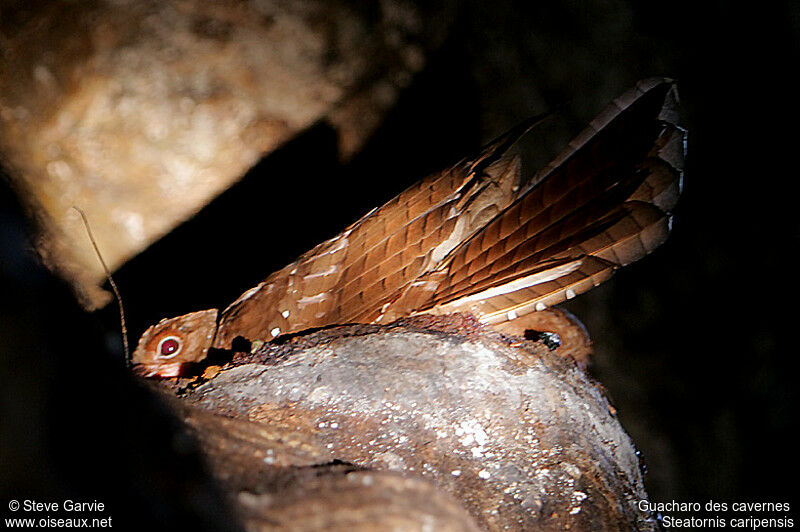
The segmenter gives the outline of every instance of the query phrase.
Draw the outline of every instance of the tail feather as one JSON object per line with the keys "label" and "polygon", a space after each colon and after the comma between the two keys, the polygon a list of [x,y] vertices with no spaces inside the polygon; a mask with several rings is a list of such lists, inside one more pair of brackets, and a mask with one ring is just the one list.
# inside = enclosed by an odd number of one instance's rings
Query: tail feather
{"label": "tail feather", "polygon": [[569,252],[595,256],[614,264],[619,267],[627,265],[643,257],[651,252],[665,241],[669,232],[669,216],[659,209],[651,204],[632,200],[624,205],[625,216],[621,218],[612,226],[593,237],[574,247]]}
{"label": "tail feather", "polygon": [[[668,216],[651,204],[636,201],[626,203],[624,209],[625,215],[602,232],[563,253],[555,255],[549,262],[541,262],[539,270],[503,284],[497,283],[494,289],[498,296],[483,292],[471,293],[434,307],[434,313],[469,312],[478,315],[483,322],[494,323],[515,319],[535,310],[540,310],[572,298],[608,279],[615,270],[645,256],[661,244],[667,238],[669,231]],[[520,284],[521,279],[531,284],[523,289],[514,289],[514,283]]]}
{"label": "tail feather", "polygon": [[[437,287],[427,312],[467,310],[478,314],[484,321],[495,323],[571,298],[608,278],[614,270],[646,255],[665,240],[669,231],[669,212],[674,206],[680,193],[683,162],[685,131],[674,124],[678,93],[670,80],[646,80],[614,102],[552,162],[536,175],[517,201],[468,241],[454,251],[446,265],[447,273]],[[570,270],[563,270],[564,262],[575,261],[578,266]]]}
{"label": "tail feather", "polygon": [[[608,128],[610,123],[629,112],[631,107],[640,103],[641,98],[648,95],[653,97],[653,91],[657,91],[656,102],[663,93],[662,105],[654,114],[650,108],[644,112],[649,116],[664,124],[678,124],[678,118],[677,101],[678,103],[677,89],[673,81],[666,78],[648,78],[637,83],[635,87],[627,91],[607,105],[592,122],[572,140],[568,144],[553,160],[538,171],[522,192],[522,195],[546,179],[552,173],[557,170],[577,152],[596,139],[598,133]],[[629,141],[635,139],[640,132],[634,132],[634,136]]]}
{"label": "tail feather", "polygon": [[495,324],[513,320],[532,312],[546,308],[572,298],[602,283],[610,278],[617,265],[596,257],[588,256],[577,260],[574,267],[567,273],[550,280],[511,292],[473,301],[459,300],[436,306],[426,312],[437,314],[446,314],[456,312],[470,312],[478,316],[481,321],[488,324]]}
{"label": "tail feather", "polygon": [[684,146],[686,131],[676,126],[669,124],[658,138],[651,153],[641,164],[641,168],[648,173],[648,176],[629,199],[652,203],[663,211],[668,212],[674,208],[682,189],[683,160],[685,147]]}

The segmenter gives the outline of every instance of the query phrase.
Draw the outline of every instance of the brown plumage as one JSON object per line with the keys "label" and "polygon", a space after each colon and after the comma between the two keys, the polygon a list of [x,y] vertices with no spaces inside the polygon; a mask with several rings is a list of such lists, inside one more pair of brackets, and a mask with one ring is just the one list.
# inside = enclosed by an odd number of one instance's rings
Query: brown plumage
{"label": "brown plumage", "polygon": [[[461,161],[451,168],[424,179],[347,228],[339,236],[322,243],[241,296],[221,313],[213,347],[229,348],[236,337],[267,341],[279,335],[333,324],[383,322],[420,313],[471,312],[484,322],[498,325],[571,298],[608,279],[615,269],[641,258],[663,242],[669,231],[669,214],[680,192],[685,133],[676,123],[677,90],[669,79],[644,80],[611,104],[561,154],[526,183],[521,180],[519,159],[508,148],[538,120],[523,124],[486,146],[476,158]],[[153,349],[153,338],[184,323],[183,317],[166,320],[145,333],[134,355],[134,364],[145,364],[158,374],[158,353],[145,355]]]}

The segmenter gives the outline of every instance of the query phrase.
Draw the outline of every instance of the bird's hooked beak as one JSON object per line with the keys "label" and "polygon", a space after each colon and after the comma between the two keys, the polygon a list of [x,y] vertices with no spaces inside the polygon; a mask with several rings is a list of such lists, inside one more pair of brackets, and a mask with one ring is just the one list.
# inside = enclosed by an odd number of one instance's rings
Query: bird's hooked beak
{"label": "bird's hooked beak", "polygon": [[216,335],[218,310],[210,309],[163,320],[147,329],[140,339],[132,358],[135,373],[147,377],[175,377],[185,375],[193,364],[205,359]]}

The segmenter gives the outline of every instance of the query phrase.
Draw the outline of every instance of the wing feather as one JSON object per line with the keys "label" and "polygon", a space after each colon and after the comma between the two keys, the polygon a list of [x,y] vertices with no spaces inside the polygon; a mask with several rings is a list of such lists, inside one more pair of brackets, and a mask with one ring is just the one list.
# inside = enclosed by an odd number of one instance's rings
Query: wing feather
{"label": "wing feather", "polygon": [[215,347],[228,347],[235,336],[268,340],[278,334],[346,322],[369,322],[423,312],[471,311],[488,323],[497,323],[566,300],[606,280],[614,270],[647,254],[664,240],[669,231],[669,214],[680,193],[685,132],[675,124],[677,99],[675,85],[668,79],[641,81],[636,88],[617,99],[524,187],[520,187],[520,161],[509,150],[513,143],[542,117],[523,124],[489,144],[478,156],[419,182],[347,228],[344,232],[316,247],[239,298],[222,313]]}
{"label": "wing feather", "polygon": [[[666,239],[670,225],[669,211],[675,204],[681,188],[685,132],[673,123],[677,95],[673,84],[667,80],[655,81],[649,80],[617,100],[569,145],[567,149],[537,175],[518,200],[483,230],[453,253],[444,282],[439,284],[426,311],[433,312],[468,310],[493,323],[561,302],[608,278],[614,270],[646,255]],[[481,300],[475,297],[490,290],[501,290],[536,276],[547,277],[548,268],[555,272],[567,260],[582,260],[580,268],[545,282]]]}
{"label": "wing feather", "polygon": [[540,116],[505,134],[485,147],[477,158],[463,161],[414,185],[381,207],[370,212],[339,235],[319,245],[241,296],[222,313],[215,347],[228,348],[235,337],[270,340],[275,335],[310,328],[355,321],[362,315],[372,315],[389,301],[395,300],[420,276],[433,269],[456,247],[471,236],[511,203],[519,192],[520,172],[519,158],[508,150],[523,133],[541,121]]}

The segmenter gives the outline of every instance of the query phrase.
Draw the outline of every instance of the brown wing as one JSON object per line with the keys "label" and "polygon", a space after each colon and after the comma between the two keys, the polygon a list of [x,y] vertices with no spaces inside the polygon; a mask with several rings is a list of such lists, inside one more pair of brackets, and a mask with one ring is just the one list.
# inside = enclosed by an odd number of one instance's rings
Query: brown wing
{"label": "brown wing", "polygon": [[419,312],[472,311],[493,324],[567,299],[606,280],[616,268],[639,258],[661,243],[668,232],[668,210],[674,205],[680,190],[684,132],[674,124],[677,95],[673,82],[664,79],[641,82],[635,89],[619,98],[519,193],[519,160],[506,150],[531,124],[522,125],[487,146],[475,160],[461,162],[447,171],[429,177],[363,218],[335,238],[323,243],[242,296],[223,312],[215,346],[228,347],[235,336],[268,340],[279,334],[338,323],[380,321]]}
{"label": "brown wing", "polygon": [[453,253],[428,306],[417,310],[438,313],[469,311],[479,315],[485,323],[499,323],[568,299],[606,280],[615,269],[641,258],[663,242],[669,231],[669,211],[674,205],[680,192],[685,132],[674,124],[678,93],[670,80],[646,80],[618,99],[572,142],[565,151],[537,175],[518,200],[471,239]]}
{"label": "brown wing", "polygon": [[538,117],[510,131],[485,147],[477,158],[463,161],[448,170],[432,175],[408,189],[381,207],[372,211],[334,238],[319,245],[241,296],[222,313],[215,346],[228,347],[236,336],[268,340],[280,334],[340,323],[375,320],[386,305],[397,298],[420,276],[435,269],[452,250],[474,234],[514,200],[520,188],[519,159],[508,152],[508,148],[526,131],[543,119]]}

